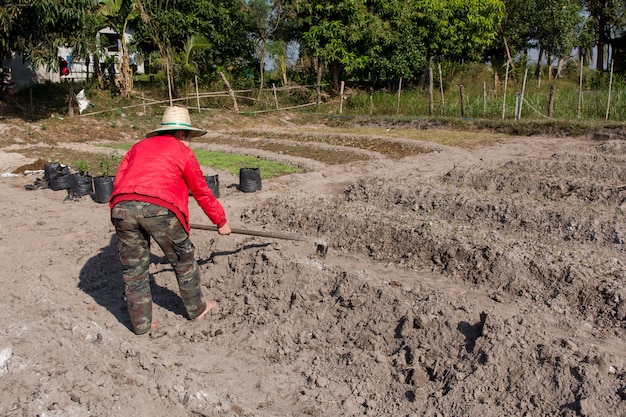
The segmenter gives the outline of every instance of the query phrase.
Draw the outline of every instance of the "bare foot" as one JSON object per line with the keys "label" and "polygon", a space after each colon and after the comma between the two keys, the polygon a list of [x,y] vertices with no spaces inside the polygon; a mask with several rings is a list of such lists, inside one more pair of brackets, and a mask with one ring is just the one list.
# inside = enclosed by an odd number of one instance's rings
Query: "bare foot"
{"label": "bare foot", "polygon": [[208,313],[210,309],[211,309],[217,305],[217,301],[211,300],[213,301],[210,301],[206,302],[206,307],[205,309],[200,315],[193,319],[194,320],[199,320]]}

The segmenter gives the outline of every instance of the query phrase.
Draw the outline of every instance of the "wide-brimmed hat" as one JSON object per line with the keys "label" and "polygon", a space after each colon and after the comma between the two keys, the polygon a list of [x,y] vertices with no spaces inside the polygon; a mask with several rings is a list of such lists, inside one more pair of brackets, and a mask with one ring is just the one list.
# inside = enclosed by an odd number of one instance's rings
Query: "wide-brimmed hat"
{"label": "wide-brimmed hat", "polygon": [[207,133],[207,131],[195,128],[192,127],[189,113],[187,109],[183,107],[171,106],[165,109],[160,127],[146,134],[146,137],[156,136],[158,134],[162,132],[183,130],[184,131],[188,131],[192,137],[196,137],[201,136]]}

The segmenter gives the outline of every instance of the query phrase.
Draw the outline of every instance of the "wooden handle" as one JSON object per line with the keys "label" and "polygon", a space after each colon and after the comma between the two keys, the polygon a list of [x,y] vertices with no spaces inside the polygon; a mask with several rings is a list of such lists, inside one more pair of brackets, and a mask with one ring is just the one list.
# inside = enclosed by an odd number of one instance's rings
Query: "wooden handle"
{"label": "wooden handle", "polygon": [[[231,227],[231,232],[236,234],[265,237],[272,238],[287,240],[301,241],[308,242],[312,242],[316,243],[318,239],[314,237],[286,233],[274,232],[258,230],[250,230]],[[216,231],[219,229],[214,225],[207,225],[195,224],[193,223],[189,226],[193,229],[208,230],[212,231]]]}

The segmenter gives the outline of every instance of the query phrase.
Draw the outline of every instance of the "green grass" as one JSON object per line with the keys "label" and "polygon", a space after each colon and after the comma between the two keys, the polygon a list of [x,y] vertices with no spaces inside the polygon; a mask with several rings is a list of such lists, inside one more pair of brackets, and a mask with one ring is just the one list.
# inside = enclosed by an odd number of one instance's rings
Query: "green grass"
{"label": "green grass", "polygon": [[240,168],[260,168],[261,179],[267,179],[277,177],[288,174],[302,172],[300,168],[290,165],[280,163],[260,158],[243,155],[232,154],[217,152],[200,150],[196,150],[194,153],[200,165],[207,166],[217,169],[230,172],[232,174],[239,175]]}
{"label": "green grass", "polygon": [[[579,110],[579,92],[573,87],[562,83],[558,84],[555,93],[552,118],[548,117],[549,107],[550,85],[545,82],[540,88],[535,85],[527,86],[522,107],[522,118],[538,120],[604,120],[608,101],[608,91],[582,91]],[[398,108],[397,96],[391,93],[380,92],[373,95],[372,108],[372,115],[385,116],[395,116],[430,117],[427,91],[416,89],[407,89],[402,92]],[[483,92],[475,88],[468,87],[465,94],[465,117],[470,118],[498,120],[502,118],[504,97],[501,91],[497,96],[490,90],[483,102]],[[442,102],[440,95],[434,95],[434,116],[461,117],[461,104],[458,89],[445,92],[445,102]],[[343,115],[366,115],[370,113],[369,93],[361,90],[343,102]],[[619,90],[612,92],[609,120],[625,120],[626,96]],[[504,108],[504,119],[514,120],[517,103],[521,98],[519,86],[507,92]]]}
{"label": "green grass", "polygon": [[[194,150],[194,153],[200,165],[210,167],[219,170],[225,171],[238,176],[241,168],[260,168],[261,179],[269,179],[289,174],[303,172],[300,168],[294,166],[260,158],[251,156],[210,151],[200,150]],[[128,150],[133,143],[122,143],[118,144],[105,145],[110,148]]]}
{"label": "green grass", "polygon": [[[397,87],[374,91],[371,97],[368,91],[355,88],[351,89],[343,102],[343,115],[351,115],[394,116],[402,116],[418,118],[443,117],[461,118],[462,108],[460,86],[464,85],[465,119],[483,119],[516,121],[515,113],[524,90],[522,109],[522,119],[572,121],[605,121],[607,106],[610,106],[609,121],[623,121],[626,117],[626,95],[623,91],[625,83],[623,77],[614,77],[609,103],[608,75],[587,70],[583,77],[582,91],[580,90],[578,71],[564,72],[564,78],[538,80],[529,74],[524,86],[523,77],[509,77],[505,94],[504,77],[499,78],[496,86],[494,73],[483,66],[476,65],[456,74],[448,74],[444,81],[444,92],[442,97],[437,77],[434,84],[433,95],[433,115],[429,111],[428,86],[407,85],[402,89],[399,101]],[[551,90],[554,86],[553,117],[548,117]]]}
{"label": "green grass", "polygon": [[[548,78],[545,66],[541,80],[534,78],[534,65],[528,65],[528,75],[524,84],[524,65],[517,65],[506,79],[506,96],[504,68],[495,68],[482,64],[461,64],[443,63],[442,79],[435,69],[433,83],[433,114],[429,110],[428,80],[413,80],[405,81],[398,101],[398,84],[378,84],[373,88],[371,108],[369,86],[347,80],[341,114],[347,116],[434,118],[461,118],[460,85],[464,86],[465,120],[479,119],[498,120],[516,123],[515,110],[523,88],[522,120],[593,122],[604,122],[609,107],[608,122],[621,122],[626,121],[626,78],[620,74],[614,74],[609,101],[609,74],[584,68],[582,86],[577,62],[569,61],[559,78]],[[145,131],[157,123],[162,110],[150,102],[167,99],[167,89],[160,75],[136,77],[135,89],[129,97],[113,96],[109,90],[100,90],[95,81],[66,83],[40,83],[21,90],[15,95],[0,100],[0,119],[19,117],[29,121],[42,121],[42,130],[51,129],[67,120],[67,104],[71,87],[73,95],[84,88],[91,105],[86,113],[97,111],[97,121],[109,121],[112,129],[131,124],[134,130]],[[265,88],[260,100],[256,100],[258,93],[250,80],[231,80],[234,88],[251,88],[254,92],[238,92],[240,112],[248,115],[274,109],[274,91]],[[315,87],[309,85],[276,92],[276,99],[281,107],[310,104],[316,101]],[[339,93],[324,84],[322,103],[318,106],[303,107],[298,118],[303,119],[307,113],[339,115]],[[220,95],[200,98],[202,107],[230,111],[232,107],[230,98]],[[224,90],[220,80],[200,85],[200,92],[215,92]],[[175,104],[195,107],[197,99],[193,95]],[[548,117],[551,89],[555,86],[552,118]],[[144,97],[148,105],[143,109]],[[443,98],[440,89],[443,85]]]}

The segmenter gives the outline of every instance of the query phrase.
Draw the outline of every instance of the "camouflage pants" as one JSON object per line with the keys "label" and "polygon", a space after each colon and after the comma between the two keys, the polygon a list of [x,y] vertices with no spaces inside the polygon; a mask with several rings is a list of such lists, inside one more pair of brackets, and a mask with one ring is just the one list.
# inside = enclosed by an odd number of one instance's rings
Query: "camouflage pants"
{"label": "camouflage pants", "polygon": [[201,292],[198,266],[194,254],[194,247],[187,233],[175,215],[167,209],[157,205],[138,201],[124,201],[119,203],[112,209],[111,216],[118,239],[119,256],[123,269],[123,278],[125,285],[125,294],[131,322],[135,333],[142,334],[150,331],[152,320],[152,297],[148,270],[150,262],[150,238],[152,237],[157,243],[174,269],[183,303],[189,318],[193,319],[202,313],[206,307]]}

